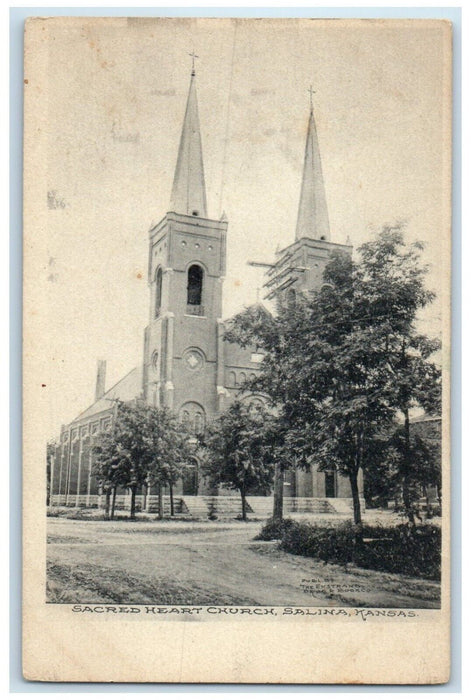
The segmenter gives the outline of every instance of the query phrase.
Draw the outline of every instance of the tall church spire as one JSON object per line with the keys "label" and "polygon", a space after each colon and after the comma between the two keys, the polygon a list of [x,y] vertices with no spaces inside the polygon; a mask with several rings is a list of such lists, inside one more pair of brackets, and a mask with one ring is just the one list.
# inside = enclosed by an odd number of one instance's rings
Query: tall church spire
{"label": "tall church spire", "polygon": [[181,136],[171,196],[170,210],[178,213],[203,217],[207,217],[207,209],[202,150],[195,80],[194,60],[197,56],[193,56],[193,63],[188,98]]}
{"label": "tall church spire", "polygon": [[304,165],[296,231],[296,240],[306,237],[312,239],[330,240],[330,229],[319,147],[315,122],[312,103],[312,86],[310,90],[311,98],[311,105],[305,151]]}

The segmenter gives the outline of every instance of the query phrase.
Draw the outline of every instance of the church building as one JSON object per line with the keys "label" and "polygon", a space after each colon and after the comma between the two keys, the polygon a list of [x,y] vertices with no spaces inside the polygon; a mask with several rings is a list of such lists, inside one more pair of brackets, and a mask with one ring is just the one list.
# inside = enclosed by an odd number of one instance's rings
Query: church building
{"label": "church building", "polygon": [[[61,429],[60,439],[52,455],[49,501],[51,505],[94,506],[101,504],[100,490],[93,475],[93,455],[91,447],[94,437],[112,427],[114,400],[131,401],[141,399],[154,406],[169,407],[194,433],[199,433],[237,398],[248,403],[263,403],[264,397],[241,391],[243,383],[258,374],[263,356],[256,348],[243,348],[224,340],[225,324],[222,318],[222,290],[226,269],[227,218],[224,214],[218,219],[208,216],[195,75],[193,68],[179,146],[169,210],[149,232],[148,279],[150,293],[149,320],[144,332],[142,361],[114,386],[106,391],[106,363],[99,360],[94,403]],[[332,250],[340,249],[351,255],[351,246],[332,243],[314,114],[311,102],[297,222],[292,244],[275,254],[275,261],[268,269],[268,299],[280,293],[293,295],[318,288],[322,283],[323,270]],[[318,472],[314,467],[307,473],[294,469],[285,478],[285,509],[318,512],[350,512],[351,494],[348,479],[334,471]],[[210,505],[228,513],[238,498],[227,490],[211,491],[198,472],[198,462],[195,456],[193,469],[173,488],[179,511],[204,516]],[[248,508],[257,514],[268,515],[271,509],[271,497],[247,496]],[[150,486],[148,492],[139,496],[142,506],[150,510],[157,499]],[[121,494],[116,503],[123,505],[128,496]]]}

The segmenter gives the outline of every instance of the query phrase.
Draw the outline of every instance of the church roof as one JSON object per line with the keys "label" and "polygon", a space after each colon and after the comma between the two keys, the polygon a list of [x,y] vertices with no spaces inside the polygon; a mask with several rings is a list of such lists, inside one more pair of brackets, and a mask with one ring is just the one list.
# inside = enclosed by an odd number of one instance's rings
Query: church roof
{"label": "church roof", "polygon": [[117,399],[124,401],[130,401],[141,395],[142,391],[142,366],[140,365],[133,369],[120,380],[112,387],[100,398],[74,419],[73,423],[81,421],[98,413],[103,412],[112,408],[112,400]]}
{"label": "church roof", "polygon": [[296,240],[303,238],[330,240],[330,229],[321,162],[316,126],[312,106],[309,119],[305,151],[304,164],[296,230]]}
{"label": "church roof", "polygon": [[180,142],[171,196],[170,211],[177,213],[207,217],[206,197],[201,139],[194,69],[191,75],[189,91]]}

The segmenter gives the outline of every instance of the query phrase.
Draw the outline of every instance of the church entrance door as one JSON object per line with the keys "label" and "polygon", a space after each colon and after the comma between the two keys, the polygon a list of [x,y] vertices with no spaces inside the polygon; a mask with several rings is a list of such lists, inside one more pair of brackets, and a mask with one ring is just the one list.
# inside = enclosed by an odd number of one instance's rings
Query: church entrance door
{"label": "church entrance door", "polygon": [[329,471],[325,473],[325,494],[326,498],[336,498],[335,479],[335,471]]}
{"label": "church entrance door", "polygon": [[198,495],[198,465],[196,459],[191,459],[182,480],[182,489],[183,495],[192,496]]}

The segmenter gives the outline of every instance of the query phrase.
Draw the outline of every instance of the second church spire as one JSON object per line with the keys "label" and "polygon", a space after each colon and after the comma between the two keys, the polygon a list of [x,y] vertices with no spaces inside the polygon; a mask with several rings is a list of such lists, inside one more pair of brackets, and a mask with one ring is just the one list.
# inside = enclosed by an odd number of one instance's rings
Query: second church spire
{"label": "second church spire", "polygon": [[303,173],[296,231],[296,240],[303,238],[317,239],[330,241],[330,229],[319,147],[312,103],[311,104],[306,144]]}

